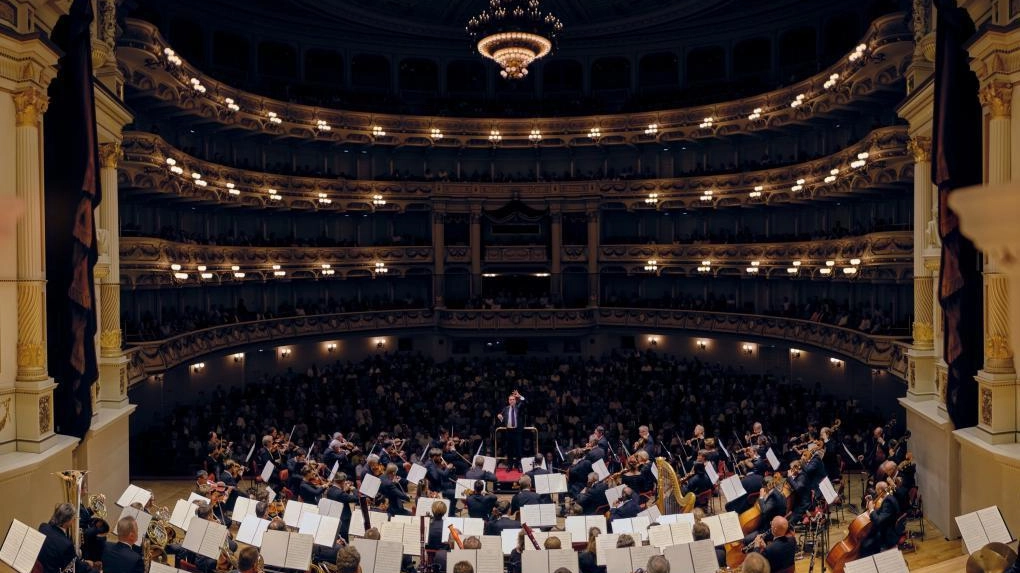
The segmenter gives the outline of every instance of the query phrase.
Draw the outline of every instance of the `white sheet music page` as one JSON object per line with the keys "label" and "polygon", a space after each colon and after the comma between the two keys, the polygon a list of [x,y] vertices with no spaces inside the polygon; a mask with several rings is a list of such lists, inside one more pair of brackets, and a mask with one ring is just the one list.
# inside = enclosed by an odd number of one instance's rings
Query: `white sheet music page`
{"label": "white sheet music page", "polygon": [[360,565],[363,573],[375,573],[376,569],[376,556],[378,552],[378,547],[380,543],[386,542],[361,538],[353,538],[349,543],[356,548],[361,556]]}
{"label": "white sheet music page", "polygon": [[619,538],[619,534],[609,534],[605,533],[596,537],[596,557],[598,565],[606,565],[606,551],[611,548],[615,550],[617,539]]}
{"label": "white sheet music page", "polygon": [[304,534],[314,535],[318,528],[321,518],[318,514],[306,513],[302,513],[299,520],[298,528],[298,532]]}
{"label": "white sheet music page", "polygon": [[335,461],[333,465],[327,478],[326,483],[332,483],[335,476],[338,471],[339,467],[339,462]]}
{"label": "white sheet music page", "polygon": [[473,490],[474,480],[465,479],[461,478],[462,479],[457,479],[455,486],[455,499],[466,499],[465,490]]}
{"label": "white sheet music page", "polygon": [[[675,545],[664,548],[663,555],[670,564],[670,573],[696,573],[691,551],[688,545]],[[713,566],[715,563],[713,547]],[[715,573],[716,568],[710,573]]]}
{"label": "white sheet music page", "polygon": [[215,560],[219,557],[221,549],[228,534],[227,528],[221,524],[213,522],[207,522],[210,524],[207,529],[197,553]]}
{"label": "white sheet music page", "polygon": [[709,527],[711,534],[711,539],[714,546],[724,545],[725,541],[725,535],[718,515],[714,515],[710,516],[707,516],[701,521]]}
{"label": "white sheet music page", "polygon": [[705,463],[704,466],[707,474],[710,479],[712,484],[714,485],[719,481],[719,476],[713,464],[711,463]]}
{"label": "white sheet music page", "polygon": [[[249,499],[244,497],[239,496],[235,501],[231,516],[231,520],[235,522],[242,522],[249,513]],[[254,513],[253,509],[250,513]]]}
{"label": "white sheet music page", "polygon": [[880,573],[910,573],[902,553],[899,549],[892,549],[877,554],[873,556],[876,568]]}
{"label": "white sheet music page", "polygon": [[879,573],[875,561],[872,556],[845,563],[844,568],[844,573]]}
{"label": "white sheet music page", "polygon": [[685,522],[678,522],[668,525],[674,544],[694,543],[692,528],[694,527],[689,523]]}
{"label": "white sheet music page", "polygon": [[211,504],[211,499],[194,492],[192,492],[189,496],[187,500],[188,502],[193,504],[196,502],[201,502]]}
{"label": "white sheet music page", "polygon": [[549,559],[549,570],[553,572],[562,567],[567,569],[572,573],[579,573],[579,561],[577,552],[570,549],[561,549],[559,550],[553,550],[545,551]]}
{"label": "white sheet music page", "polygon": [[723,514],[719,515],[719,520],[723,531],[723,535],[726,543],[730,543],[738,540],[742,540],[744,536],[739,521],[738,515],[734,512],[728,512]]}
{"label": "white sheet music page", "polygon": [[652,546],[639,546],[641,545],[629,548],[631,555],[631,560],[635,568],[644,567],[652,556],[661,554],[659,548]]}
{"label": "white sheet music page", "polygon": [[211,522],[197,519],[192,521],[183,541],[181,545],[185,549],[197,553],[201,547],[203,538]]}
{"label": "white sheet music page", "polygon": [[999,542],[1009,544],[1013,539],[1005,523],[1000,511],[997,506],[992,506],[976,512],[988,538],[989,542]]}
{"label": "white sheet music page", "polygon": [[829,478],[825,477],[819,484],[819,487],[827,504],[832,505],[838,497],[838,494],[834,488]]}
{"label": "white sheet music page", "polygon": [[484,548],[476,551],[476,564],[475,573],[503,573],[504,569],[504,561],[503,556],[500,550],[490,548],[488,549]]}
{"label": "white sheet music page", "polygon": [[419,497],[417,500],[414,516],[431,515],[431,508],[433,503],[441,500],[433,498]]}
{"label": "white sheet music page", "polygon": [[673,540],[669,526],[659,525],[659,526],[648,528],[648,537],[650,545],[661,549],[675,544]]}
{"label": "white sheet music page", "polygon": [[780,466],[780,462],[778,458],[771,447],[766,451],[766,457],[773,470],[777,470]]}
{"label": "white sheet music page", "polygon": [[[254,515],[249,515],[242,520],[237,532],[236,537],[237,541],[250,545],[256,546],[260,545],[261,536],[258,532],[261,522],[265,522],[266,528],[270,522],[258,518]],[[258,534],[258,540],[255,539]]]}
{"label": "white sheet music page", "polygon": [[639,513],[639,516],[644,516],[649,518],[650,522],[654,523],[658,523],[659,516],[661,518],[661,513],[656,505],[650,503],[647,509]]}
{"label": "white sheet music page", "polygon": [[46,539],[45,535],[33,528],[29,527],[26,532],[21,544],[17,557],[12,565],[20,573],[29,573],[33,569],[43,545]]}
{"label": "white sheet music page", "polygon": [[302,502],[291,499],[286,501],[284,516],[283,516],[285,524],[289,527],[299,528],[301,515],[304,511],[304,504]]}
{"label": "white sheet music page", "polygon": [[401,548],[399,543],[384,541],[380,541],[377,546],[377,551],[375,557],[375,564],[374,573],[399,573],[401,564],[403,558]]}
{"label": "white sheet music page", "polygon": [[693,541],[686,546],[689,547],[693,563],[694,573],[714,573],[718,568],[718,564],[715,549],[710,540],[701,540],[699,541]]}
{"label": "white sheet music page", "polygon": [[284,567],[301,571],[308,570],[311,560],[314,540],[313,536],[297,533],[291,533],[288,542],[287,554]]}
{"label": "white sheet music page", "polygon": [[630,553],[627,548],[621,549],[614,548],[606,549],[606,569],[607,573],[632,573],[634,569],[634,564],[632,562]]}
{"label": "white sheet music page", "polygon": [[607,489],[605,493],[609,506],[613,507],[615,503],[619,500],[623,493],[623,491],[626,486],[625,485],[621,485],[611,488]]}
{"label": "white sheet music page", "polygon": [[592,470],[597,474],[599,481],[603,480],[608,477],[610,473],[606,465],[604,460],[601,459],[592,464]]}
{"label": "white sheet music page", "polygon": [[742,485],[738,476],[734,475],[722,480],[720,484],[723,494],[727,502],[735,500],[747,494],[746,491]]}
{"label": "white sheet music page", "polygon": [[427,470],[422,464],[414,463],[408,472],[407,477],[407,481],[410,483],[417,483],[421,481],[427,476]]}
{"label": "white sheet music page", "polygon": [[[521,570],[531,573],[550,573],[548,558],[545,551],[532,551],[521,554]],[[448,566],[451,562],[448,559]]]}
{"label": "white sheet music page", "polygon": [[275,469],[275,464],[269,460],[264,468],[260,475],[260,476],[263,481],[268,483]]}
{"label": "white sheet music page", "polygon": [[26,524],[14,519],[2,546],[0,549],[0,560],[13,567],[29,528]]}
{"label": "white sheet music page", "polygon": [[365,474],[362,479],[362,483],[359,492],[363,495],[370,498],[374,498],[377,496],[381,481],[378,477],[370,474]]}
{"label": "white sheet music page", "polygon": [[968,554],[972,554],[983,547],[989,541],[979,518],[976,512],[957,516],[955,520],[959,529],[965,547]]}
{"label": "white sheet music page", "polygon": [[[503,554],[508,555],[516,548],[518,535],[521,529],[505,529],[501,531],[501,546]],[[526,546],[529,542],[525,540]]]}
{"label": "white sheet music page", "polygon": [[186,500],[180,499],[176,503],[170,519],[171,524],[186,532],[194,515],[195,506],[190,503]]}
{"label": "white sheet music page", "polygon": [[344,504],[340,502],[323,497],[320,500],[318,506],[320,515],[339,518],[342,516]]}

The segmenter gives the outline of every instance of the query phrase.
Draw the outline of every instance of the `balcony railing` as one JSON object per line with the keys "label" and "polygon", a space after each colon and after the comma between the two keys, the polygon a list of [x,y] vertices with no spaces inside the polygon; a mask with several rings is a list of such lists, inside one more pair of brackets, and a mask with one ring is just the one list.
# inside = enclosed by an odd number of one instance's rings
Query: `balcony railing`
{"label": "balcony railing", "polygon": [[549,260],[548,249],[542,246],[486,246],[484,256],[485,262],[494,263],[544,263]]}
{"label": "balcony railing", "polygon": [[906,341],[905,337],[879,336],[821,323],[781,317],[698,311],[620,308],[556,309],[554,310],[401,310],[292,317],[224,325],[186,333],[163,340],[142,343],[127,350],[129,379],[132,383],[203,356],[257,343],[283,343],[294,338],[331,336],[362,332],[382,334],[392,331],[435,328],[452,333],[471,331],[512,332],[518,334],[581,331],[598,327],[651,330],[658,332],[673,330],[701,333],[720,333],[757,338],[776,339],[823,349],[860,361],[874,368],[892,368],[898,376],[902,367],[898,342]]}
{"label": "balcony railing", "polygon": [[[829,156],[792,165],[730,174],[689,176],[663,179],[512,183],[438,182],[397,182],[335,179],[277,175],[225,166],[192,157],[173,147],[156,134],[126,132],[123,144],[124,158],[120,168],[121,188],[143,190],[221,204],[333,212],[350,211],[370,212],[378,210],[393,212],[427,209],[431,201],[509,200],[518,196],[584,199],[599,195],[603,204],[637,210],[661,208],[694,209],[803,202],[828,197],[845,197],[865,191],[901,187],[912,178],[913,159],[907,150],[908,136],[905,125],[877,128],[861,140]],[[383,195],[388,203],[379,208],[372,204],[373,195]],[[650,193],[658,193],[661,202],[652,206],[645,201]],[[181,173],[172,173],[166,159],[174,160]],[[200,174],[205,185],[197,184],[194,173]],[[330,203],[320,202],[322,193]],[[856,161],[864,162],[856,167],[850,166]],[[799,190],[792,189],[802,179]]]}
{"label": "balcony railing", "polygon": [[[835,109],[846,108],[898,85],[914,48],[911,35],[901,14],[892,14],[875,19],[860,42],[869,47],[864,58],[854,61],[842,56],[836,63],[808,79],[777,90],[733,101],[673,110],[627,114],[539,119],[509,119],[406,116],[330,109],[288,103],[245,92],[207,76],[187,62],[170,64],[163,51],[171,47],[153,24],[128,17],[117,51],[118,60],[125,70],[125,82],[149,96],[176,106],[182,114],[203,118],[236,129],[269,133],[285,137],[366,144],[421,146],[465,147],[492,148],[488,135],[495,124],[504,135],[500,147],[534,148],[528,136],[533,128],[543,132],[542,146],[629,145],[714,137],[741,132],[775,129],[830,115]],[[596,141],[590,138],[587,131],[597,125],[603,135]],[[190,80],[198,79],[206,91],[198,95]],[[375,137],[372,126],[382,126],[388,135]],[[433,127],[444,132],[441,141],[430,136]],[[327,133],[316,128],[320,120],[332,127]],[[699,127],[705,117],[714,118],[710,128]],[[648,124],[657,124],[657,134],[645,134]],[[225,98],[231,98],[238,109],[229,109]],[[826,85],[835,74],[835,84]],[[801,96],[797,107],[790,104]],[[759,117],[750,115],[758,109]]]}

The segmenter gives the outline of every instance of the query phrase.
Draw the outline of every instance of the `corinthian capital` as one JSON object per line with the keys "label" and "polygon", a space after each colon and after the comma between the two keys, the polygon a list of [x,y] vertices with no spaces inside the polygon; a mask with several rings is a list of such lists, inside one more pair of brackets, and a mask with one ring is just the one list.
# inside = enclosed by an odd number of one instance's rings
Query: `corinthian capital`
{"label": "corinthian capital", "polygon": [[108,143],[101,143],[99,146],[99,152],[100,154],[102,167],[107,168],[117,168],[122,154],[121,142],[110,142]]}
{"label": "corinthian capital", "polygon": [[915,136],[910,138],[908,145],[908,149],[912,154],[916,162],[931,162],[931,138],[927,136]]}
{"label": "corinthian capital", "polygon": [[16,126],[38,126],[48,106],[48,97],[43,91],[35,87],[29,87],[14,94],[13,98],[16,110]]}
{"label": "corinthian capital", "polygon": [[1012,91],[1012,86],[1002,83],[990,83],[979,90],[979,96],[981,104],[989,108],[993,118],[1007,117],[1010,115]]}

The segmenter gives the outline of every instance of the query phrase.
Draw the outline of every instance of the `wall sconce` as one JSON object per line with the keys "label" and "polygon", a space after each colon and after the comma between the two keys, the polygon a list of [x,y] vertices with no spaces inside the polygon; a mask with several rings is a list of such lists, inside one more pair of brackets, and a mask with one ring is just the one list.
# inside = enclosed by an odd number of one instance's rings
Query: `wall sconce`
{"label": "wall sconce", "polygon": [[383,349],[385,346],[386,340],[383,338],[377,338],[379,339],[375,339],[375,345],[377,349]]}
{"label": "wall sconce", "polygon": [[753,354],[754,349],[754,345],[746,343],[742,345],[742,350],[744,354],[749,356]]}
{"label": "wall sconce", "polygon": [[799,349],[794,348],[790,348],[790,353],[791,357],[795,359],[799,359],[801,356],[801,352],[803,352]]}
{"label": "wall sconce", "polygon": [[280,357],[283,358],[287,358],[291,355],[292,351],[290,348],[284,348],[280,349]]}
{"label": "wall sconce", "polygon": [[238,363],[242,361],[244,359],[245,355],[244,353],[236,353],[231,355],[232,358],[234,363]]}
{"label": "wall sconce", "polygon": [[830,358],[829,360],[831,365],[836,368],[842,368],[844,364],[844,361],[840,359],[834,358]]}
{"label": "wall sconce", "polygon": [[335,351],[337,347],[337,343],[327,343],[326,348],[327,352],[331,353]]}
{"label": "wall sconce", "polygon": [[704,350],[707,348],[707,341],[703,339],[698,339],[696,343],[699,350]]}
{"label": "wall sconce", "polygon": [[193,364],[191,368],[193,373],[198,373],[204,370],[205,366],[204,362],[201,362]]}
{"label": "wall sconce", "polygon": [[647,340],[648,340],[649,345],[653,347],[657,346],[658,341],[658,337],[654,336],[649,336]]}

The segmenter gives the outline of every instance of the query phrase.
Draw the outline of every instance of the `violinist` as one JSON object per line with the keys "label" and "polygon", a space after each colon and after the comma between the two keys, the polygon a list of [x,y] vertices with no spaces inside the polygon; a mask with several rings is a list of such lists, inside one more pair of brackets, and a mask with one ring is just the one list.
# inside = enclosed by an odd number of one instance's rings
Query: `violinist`
{"label": "violinist", "polygon": [[447,484],[455,482],[456,477],[455,470],[446,463],[443,459],[441,450],[434,448],[429,451],[429,460],[423,464],[426,469],[426,479],[429,490],[433,492],[441,492],[443,497],[449,500],[449,507],[454,507],[455,499],[455,489]]}
{"label": "violinist", "polygon": [[802,454],[802,468],[807,480],[807,484],[813,491],[818,489],[820,483],[826,476],[826,471],[822,457],[824,450],[820,442],[816,441],[810,443]]}
{"label": "violinist", "polygon": [[467,460],[457,449],[457,441],[454,439],[448,439],[444,444],[442,457],[445,462],[454,468],[455,472],[459,475],[466,473],[470,469],[471,465]]}
{"label": "violinist", "polygon": [[782,571],[793,568],[797,552],[797,545],[795,539],[790,533],[789,523],[783,516],[777,516],[772,519],[767,533],[757,536],[752,544],[752,549],[762,554],[768,562],[772,571]]}
{"label": "violinist", "polygon": [[897,546],[901,533],[897,526],[897,518],[900,512],[899,504],[895,496],[891,495],[890,484],[885,481],[880,481],[875,484],[876,495],[874,500],[869,500],[867,508],[872,525],[872,530],[862,543],[860,557],[866,557]]}
{"label": "violinist", "polygon": [[800,459],[791,462],[788,474],[788,479],[792,489],[794,499],[791,520],[794,524],[800,522],[811,507],[812,495],[812,489],[809,483],[807,474],[803,471],[803,463]]}
{"label": "violinist", "polygon": [[886,441],[884,436],[885,432],[883,427],[876,427],[866,445],[866,451],[863,462],[869,473],[875,473],[879,465],[887,459],[888,455],[888,451]]}
{"label": "violinist", "polygon": [[705,469],[704,451],[698,453],[698,461],[695,462],[692,470],[693,474],[683,485],[681,489],[684,495],[691,493],[697,495],[712,489],[713,485]]}
{"label": "violinist", "polygon": [[397,474],[398,470],[397,464],[389,463],[385,468],[385,473],[380,477],[381,481],[379,492],[388,502],[388,513],[391,517],[395,515],[410,515],[410,512],[404,507],[404,503],[411,500],[400,484],[400,478]]}
{"label": "violinist", "polygon": [[512,513],[517,514],[522,506],[528,505],[539,504],[543,503],[542,497],[538,494],[532,491],[532,480],[528,475],[524,475],[519,478],[518,483],[520,491],[511,499],[511,509]]}
{"label": "violinist", "polygon": [[639,434],[639,438],[633,445],[633,449],[635,454],[639,451],[645,451],[649,458],[654,455],[655,447],[655,442],[653,437],[650,433],[649,429],[647,425],[641,425],[638,430]]}
{"label": "violinist", "polygon": [[616,502],[610,512],[611,519],[622,519],[635,517],[641,512],[641,502],[639,494],[630,487],[625,485],[621,496]]}
{"label": "violinist", "polygon": [[497,480],[496,476],[491,472],[486,471],[484,468],[484,459],[479,456],[475,461],[473,467],[467,470],[465,477],[466,479],[481,480],[488,482],[496,482]]}
{"label": "violinist", "polygon": [[820,438],[823,444],[823,453],[822,460],[828,477],[833,481],[839,480],[840,476],[839,440],[837,438],[837,434],[840,421],[837,419],[832,428],[828,427],[822,427],[820,431]]}
{"label": "violinist", "polygon": [[485,535],[501,535],[502,530],[520,530],[521,526],[520,522],[509,517],[510,510],[510,502],[501,499],[496,505],[492,512],[492,519],[487,522],[485,526]]}
{"label": "violinist", "polygon": [[322,478],[318,476],[314,469],[306,466],[299,488],[299,495],[304,503],[317,505],[325,489],[322,483]]}
{"label": "violinist", "polygon": [[598,479],[598,474],[594,472],[589,472],[587,479],[587,484],[574,499],[579,504],[584,515],[598,515],[598,507],[605,506],[608,502],[606,496],[606,491],[609,485],[604,481]]}
{"label": "violinist", "polygon": [[348,478],[347,474],[343,472],[337,472],[334,476],[332,483],[326,490],[325,495],[327,499],[341,503],[343,507],[340,519],[339,535],[346,539],[348,535],[352,514],[349,504],[358,502],[358,495],[355,486]]}
{"label": "violinist", "polygon": [[270,478],[269,483],[275,487],[279,482],[277,477],[282,461],[281,457],[274,443],[272,435],[265,435],[262,439],[262,445],[257,454],[257,465],[260,473],[267,463],[272,462],[276,468]]}
{"label": "violinist", "polygon": [[[764,476],[756,470],[753,462],[748,459],[744,459],[738,464],[744,473],[740,480],[743,489],[748,492],[760,491],[763,487],[764,483]],[[748,509],[753,505],[753,501],[749,500],[750,495],[744,495],[728,502],[725,507],[726,511],[733,511],[737,513],[742,513]]]}
{"label": "violinist", "polygon": [[775,517],[785,515],[787,508],[787,501],[781,490],[782,477],[776,474],[771,481],[759,491],[758,507],[761,514],[760,524],[758,530],[750,532],[744,539],[745,545],[750,545],[758,535],[764,534],[768,532]]}
{"label": "violinist", "polygon": [[745,434],[745,443],[752,444],[758,444],[761,442],[760,438],[765,438],[765,443],[767,446],[768,438],[764,433],[762,424],[759,422],[755,422],[752,427],[752,432]]}
{"label": "violinist", "polygon": [[703,425],[699,424],[695,426],[692,438],[686,440],[685,444],[695,452],[704,449],[705,435],[705,429]]}
{"label": "violinist", "polygon": [[466,496],[465,501],[467,506],[469,517],[475,518],[488,519],[492,512],[498,500],[497,496],[488,493],[485,488],[485,482],[481,480],[476,480],[470,494]]}

